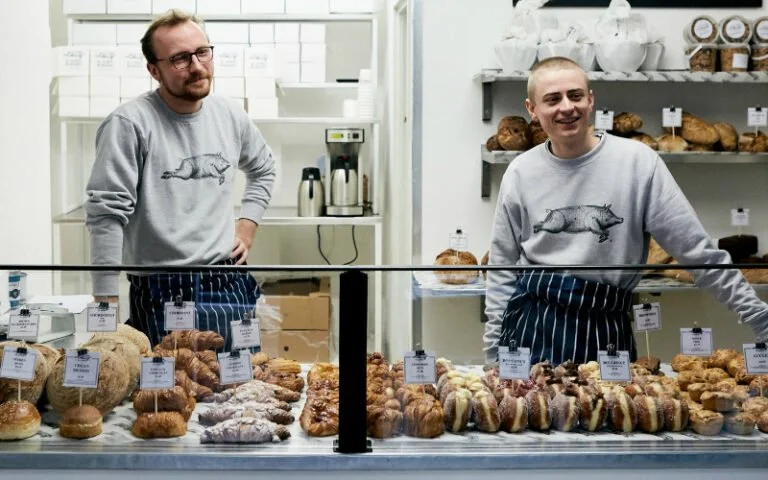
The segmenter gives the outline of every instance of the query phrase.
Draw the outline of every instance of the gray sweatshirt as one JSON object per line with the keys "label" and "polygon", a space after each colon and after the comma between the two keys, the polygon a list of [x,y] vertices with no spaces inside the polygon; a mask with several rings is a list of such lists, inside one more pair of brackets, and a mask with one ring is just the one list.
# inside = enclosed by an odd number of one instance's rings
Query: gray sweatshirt
{"label": "gray sweatshirt", "polygon": [[[640,142],[603,133],[598,147],[581,157],[569,160],[559,159],[551,153],[548,141],[519,156],[510,164],[502,180],[492,229],[489,262],[496,265],[617,265],[646,263],[650,235],[681,264],[731,264],[729,253],[718,249],[703,227],[694,211],[658,154]],[[693,271],[697,286],[707,290],[753,328],[760,338],[768,336],[768,306],[758,298],[738,269]],[[514,290],[515,274],[509,271],[488,271],[484,347],[487,361],[492,362],[496,357],[503,313]],[[630,290],[636,286],[643,274],[639,271],[603,271],[599,272],[569,272],[576,276]]]}
{"label": "gray sweatshirt", "polygon": [[[212,95],[205,98],[199,112],[182,115],[171,110],[156,90],[120,106],[106,118],[97,131],[95,161],[87,187],[86,220],[91,242],[91,262],[95,265],[159,265],[210,264],[229,258],[235,242],[233,190],[236,168],[242,169],[247,178],[240,217],[259,223],[270,200],[275,174],[271,150],[244,110],[229,99]],[[93,273],[93,295],[118,295],[118,273]]]}

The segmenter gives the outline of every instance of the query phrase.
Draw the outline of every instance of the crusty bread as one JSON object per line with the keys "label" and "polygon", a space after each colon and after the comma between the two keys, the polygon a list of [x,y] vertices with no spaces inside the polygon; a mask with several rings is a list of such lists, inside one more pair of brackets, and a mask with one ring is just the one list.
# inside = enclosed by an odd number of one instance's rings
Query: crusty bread
{"label": "crusty bread", "polygon": [[622,112],[614,117],[613,126],[613,132],[619,135],[627,135],[640,129],[643,125],[642,119],[638,114],[627,112]]}
{"label": "crusty bread", "polygon": [[688,147],[688,142],[684,139],[679,136],[666,135],[662,135],[656,139],[658,144],[658,150],[664,152],[674,152],[672,153],[682,152],[686,151]]}
{"label": "crusty bread", "polygon": [[[454,265],[479,265],[476,257],[470,252],[460,252],[453,249],[447,249],[436,256],[435,265],[443,265],[447,266]],[[467,284],[476,281],[479,273],[475,270],[468,270],[466,271],[435,271],[435,274],[440,281],[447,284]]]}
{"label": "crusty bread", "polygon": [[98,351],[110,351],[121,356],[128,365],[129,383],[126,396],[130,396],[135,391],[139,384],[140,368],[140,355],[139,350],[133,343],[123,336],[116,336],[112,337],[107,337],[93,338],[84,344],[84,348],[92,349]]}
{"label": "crusty bread", "polygon": [[[692,143],[700,145],[715,145],[720,139],[717,129],[713,125],[698,117],[687,112],[683,112],[682,117],[682,126],[675,129],[676,133],[685,140]],[[664,130],[670,133],[673,129],[669,127]]]}
{"label": "crusty bread", "polygon": [[658,142],[654,138],[647,134],[640,132],[634,132],[629,138],[643,143],[649,147],[654,150],[658,150]]}
{"label": "crusty bread", "polygon": [[486,149],[489,151],[498,151],[502,150],[501,144],[499,143],[498,136],[499,135],[495,134],[490,137],[487,140],[485,146],[486,144]]}
{"label": "crusty bread", "polygon": [[[38,402],[43,392],[46,380],[50,371],[46,358],[43,354],[38,353],[36,358],[35,369],[35,377],[31,382],[21,381],[21,400],[25,400],[34,404]],[[19,381],[12,379],[0,378],[0,403],[10,400],[18,400],[18,389]],[[5,346],[12,347],[22,347],[21,342],[9,341],[4,342],[0,342],[0,358],[1,360]],[[28,344],[26,348],[32,348],[32,344]]]}
{"label": "crusty bread", "polygon": [[714,128],[717,130],[719,137],[718,147],[724,151],[736,151],[738,148],[738,142],[739,136],[737,130],[731,125],[723,122],[713,123]]}
{"label": "crusty bread", "polygon": [[123,338],[134,344],[138,350],[140,355],[144,355],[151,351],[151,344],[146,334],[128,325],[120,323],[116,332],[99,333],[92,335],[91,340],[106,337],[115,337],[115,336]]}
{"label": "crusty bread", "polygon": [[0,440],[20,440],[28,438],[39,432],[41,423],[41,417],[35,406],[31,403],[23,400],[21,402],[14,400],[0,404]]}
{"label": "crusty bread", "polygon": [[497,139],[500,145],[504,150],[515,151],[521,151],[526,150],[531,147],[531,132],[527,121],[525,118],[517,116],[508,116],[501,119],[498,126],[497,133]]}
{"label": "crusty bread", "polygon": [[102,433],[102,416],[98,409],[90,405],[72,406],[64,412],[61,417],[59,433],[62,437],[74,439],[84,439],[94,437]]}
{"label": "crusty bread", "polygon": [[738,149],[740,152],[753,153],[764,153],[768,152],[768,137],[760,131],[756,132],[748,132],[741,134],[738,138]]}

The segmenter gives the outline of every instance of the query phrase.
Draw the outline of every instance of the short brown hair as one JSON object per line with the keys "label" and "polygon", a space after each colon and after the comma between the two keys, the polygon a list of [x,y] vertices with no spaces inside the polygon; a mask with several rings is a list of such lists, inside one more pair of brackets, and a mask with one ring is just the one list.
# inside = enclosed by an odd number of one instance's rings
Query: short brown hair
{"label": "short brown hair", "polygon": [[155,18],[148,28],[141,40],[142,51],[148,63],[156,63],[157,57],[154,46],[153,41],[154,34],[158,28],[165,27],[171,27],[191,21],[203,28],[203,21],[198,16],[191,14],[179,9],[172,9]]}
{"label": "short brown hair", "polygon": [[587,90],[589,90],[589,80],[587,75],[578,63],[566,57],[555,56],[553,57],[547,58],[537,63],[532,67],[527,84],[527,93],[529,99],[533,100],[535,85],[534,75],[537,71],[545,69],[575,69],[583,72],[587,83]]}

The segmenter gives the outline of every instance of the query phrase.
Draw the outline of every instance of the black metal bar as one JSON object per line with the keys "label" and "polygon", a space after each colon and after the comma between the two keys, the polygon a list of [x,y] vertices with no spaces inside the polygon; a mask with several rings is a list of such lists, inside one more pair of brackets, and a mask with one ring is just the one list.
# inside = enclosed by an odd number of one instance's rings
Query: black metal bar
{"label": "black metal bar", "polygon": [[483,82],[482,85],[482,93],[483,97],[482,102],[482,118],[483,122],[490,122],[492,118],[493,110],[493,91],[492,93],[493,86],[493,82]]}
{"label": "black metal bar", "polygon": [[368,290],[368,279],[366,274],[358,271],[348,271],[340,275],[339,312],[339,436],[334,446],[334,452],[350,454],[371,452],[370,442],[367,440],[366,415],[367,312]]}
{"label": "black metal bar", "polygon": [[485,161],[482,161],[481,182],[481,198],[490,198],[491,194],[491,178],[492,174],[491,169],[492,169],[491,164]]}

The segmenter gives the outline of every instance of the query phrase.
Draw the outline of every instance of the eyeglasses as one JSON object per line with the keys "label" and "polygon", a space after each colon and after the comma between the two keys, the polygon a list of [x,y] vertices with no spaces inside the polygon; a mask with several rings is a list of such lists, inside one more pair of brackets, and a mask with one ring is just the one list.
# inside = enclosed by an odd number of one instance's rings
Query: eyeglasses
{"label": "eyeglasses", "polygon": [[195,56],[199,62],[206,63],[212,60],[213,56],[213,46],[206,46],[197,49],[195,52],[185,52],[174,55],[166,59],[156,59],[156,62],[166,60],[170,62],[175,68],[181,70],[189,68],[192,61],[192,56]]}

